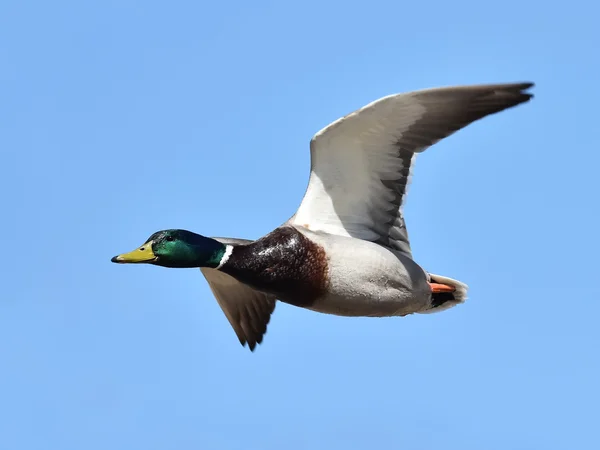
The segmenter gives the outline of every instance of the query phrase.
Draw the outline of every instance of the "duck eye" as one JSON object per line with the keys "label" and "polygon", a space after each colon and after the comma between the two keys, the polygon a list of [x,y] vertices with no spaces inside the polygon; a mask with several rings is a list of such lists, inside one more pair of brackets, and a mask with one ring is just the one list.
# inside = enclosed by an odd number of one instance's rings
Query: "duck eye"
{"label": "duck eye", "polygon": [[173,237],[171,236],[167,236],[166,239],[168,241],[173,241]]}

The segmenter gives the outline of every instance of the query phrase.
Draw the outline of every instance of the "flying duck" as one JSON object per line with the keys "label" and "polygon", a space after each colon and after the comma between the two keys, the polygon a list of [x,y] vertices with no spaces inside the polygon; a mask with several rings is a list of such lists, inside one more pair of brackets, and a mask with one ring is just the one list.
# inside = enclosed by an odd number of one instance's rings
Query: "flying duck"
{"label": "flying duck", "polygon": [[527,91],[534,83],[472,85],[426,89],[383,97],[332,123],[315,134],[310,142],[311,170],[307,190],[297,212],[279,227],[257,240],[209,237],[180,229],[170,229],[154,233],[136,250],[111,258],[114,263],[143,263],[172,268],[200,268],[217,300],[241,343],[253,350],[262,341],[277,300],[317,312],[345,316],[379,317],[438,312],[465,302],[468,286],[460,281],[428,272],[414,261],[403,214],[403,204],[415,157],[440,140],[479,119],[529,101],[533,97]]}

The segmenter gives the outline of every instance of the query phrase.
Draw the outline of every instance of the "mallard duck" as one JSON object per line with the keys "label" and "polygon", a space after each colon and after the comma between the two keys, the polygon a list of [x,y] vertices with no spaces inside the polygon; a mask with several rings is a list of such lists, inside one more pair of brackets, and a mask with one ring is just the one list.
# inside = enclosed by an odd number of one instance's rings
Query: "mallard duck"
{"label": "mallard duck", "polygon": [[435,143],[477,120],[528,101],[533,95],[526,92],[534,83],[457,86],[421,90],[383,97],[332,123],[314,135],[310,142],[311,171],[307,189],[297,212],[281,226],[256,241],[205,236],[181,229],[170,229],[154,233],[136,250],[111,258],[114,263],[143,263],[172,268],[200,268],[217,300],[241,343],[253,351],[262,340],[277,300],[317,312],[345,316],[383,317],[443,311],[465,301],[468,287],[460,281],[427,272],[413,260],[402,208],[415,156]]}

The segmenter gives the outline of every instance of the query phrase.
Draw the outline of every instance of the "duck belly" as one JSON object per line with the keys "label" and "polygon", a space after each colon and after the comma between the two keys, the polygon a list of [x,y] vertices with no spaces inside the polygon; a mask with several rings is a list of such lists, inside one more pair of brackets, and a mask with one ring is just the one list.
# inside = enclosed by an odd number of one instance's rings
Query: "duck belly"
{"label": "duck belly", "polygon": [[323,247],[328,257],[328,291],[305,308],[318,312],[344,316],[366,316],[371,317],[402,316],[429,309],[431,300],[431,292],[425,271],[411,259],[403,254],[394,252],[374,243],[353,238],[315,233],[304,233],[312,240]]}

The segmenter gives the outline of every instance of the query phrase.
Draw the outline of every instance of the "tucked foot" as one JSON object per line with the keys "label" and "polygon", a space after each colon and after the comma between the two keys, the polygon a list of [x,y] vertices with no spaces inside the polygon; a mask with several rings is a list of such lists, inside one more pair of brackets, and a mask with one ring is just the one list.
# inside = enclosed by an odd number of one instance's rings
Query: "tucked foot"
{"label": "tucked foot", "polygon": [[431,302],[430,307],[420,312],[425,314],[442,311],[448,309],[465,301],[468,288],[466,284],[454,279],[430,273],[430,280],[429,284],[431,291]]}
{"label": "tucked foot", "polygon": [[438,283],[429,283],[430,286],[433,294],[444,293],[451,293],[456,291],[456,287],[451,285]]}

